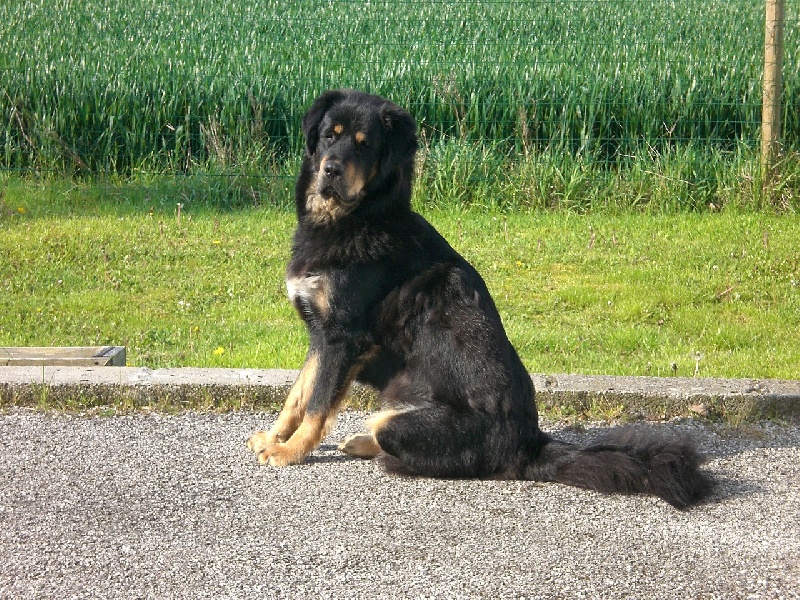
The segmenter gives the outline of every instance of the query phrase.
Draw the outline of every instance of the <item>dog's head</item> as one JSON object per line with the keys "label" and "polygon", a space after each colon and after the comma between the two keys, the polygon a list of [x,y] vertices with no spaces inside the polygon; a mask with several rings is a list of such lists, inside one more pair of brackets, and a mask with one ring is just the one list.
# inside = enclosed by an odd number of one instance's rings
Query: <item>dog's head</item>
{"label": "dog's head", "polygon": [[407,111],[381,97],[352,90],[335,90],[326,92],[316,99],[303,119],[303,130],[306,142],[306,162],[312,173],[305,194],[306,209],[313,214],[335,219],[352,212],[373,190],[377,190],[399,169],[404,168],[410,178],[410,166],[417,148],[415,120]]}

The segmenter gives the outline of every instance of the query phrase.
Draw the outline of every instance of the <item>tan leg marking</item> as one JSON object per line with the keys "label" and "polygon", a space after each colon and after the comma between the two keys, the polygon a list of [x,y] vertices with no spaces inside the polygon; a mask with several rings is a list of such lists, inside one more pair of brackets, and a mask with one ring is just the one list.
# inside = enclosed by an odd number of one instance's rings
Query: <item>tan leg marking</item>
{"label": "tan leg marking", "polygon": [[318,357],[313,353],[308,359],[288,395],[281,412],[270,431],[261,431],[252,435],[247,442],[248,449],[256,453],[260,452],[270,445],[286,441],[293,435],[300,425],[305,415],[306,408],[314,386],[318,369]]}
{"label": "tan leg marking", "polygon": [[376,457],[382,450],[374,435],[383,428],[393,418],[406,410],[390,409],[379,412],[367,421],[367,426],[372,433],[364,433],[354,434],[348,437],[339,444],[338,449],[345,454],[358,458],[370,459]]}
{"label": "tan leg marking", "polygon": [[366,423],[373,436],[384,427],[385,427],[390,420],[396,416],[413,409],[388,409],[379,412],[372,417],[368,419]]}
{"label": "tan leg marking", "polygon": [[366,433],[361,433],[349,436],[339,444],[338,449],[345,454],[356,458],[369,459],[376,457],[381,451],[380,447],[372,434]]}
{"label": "tan leg marking", "polygon": [[358,364],[351,371],[345,384],[334,399],[328,412],[315,414],[306,413],[300,425],[285,442],[272,444],[258,451],[258,459],[261,464],[268,463],[272,466],[284,466],[299,463],[319,445],[333,427],[341,404],[348,393],[352,381],[358,370]]}
{"label": "tan leg marking", "polygon": [[[308,401],[306,396],[300,418],[301,422],[287,438],[280,436],[272,436],[275,429],[281,425],[281,419],[286,411],[286,405],[274,427],[264,439],[267,443],[262,446],[252,449],[257,453],[259,463],[280,467],[299,463],[320,444],[335,423],[337,413],[340,405],[349,390],[350,379],[334,400],[328,413],[309,414],[304,411]],[[290,411],[287,418],[298,419],[298,411]],[[287,427],[282,432],[288,431]]]}
{"label": "tan leg marking", "polygon": [[[352,382],[367,361],[371,359],[378,350],[374,347],[360,357],[350,370],[342,387],[331,403],[327,413],[310,414],[305,412],[318,372],[318,361],[315,355],[307,361],[306,366],[312,365],[309,369],[308,386],[302,386],[298,404],[302,404],[302,413],[288,408],[294,392],[307,369],[304,368],[272,430],[265,436],[256,438],[260,434],[255,434],[251,439],[257,438],[261,445],[247,443],[249,448],[257,453],[260,464],[268,463],[273,466],[284,466],[299,463],[318,446],[332,428],[335,423],[339,408],[349,392]],[[289,423],[289,418],[293,419],[290,424],[295,425],[288,437],[281,437],[289,431],[289,427],[282,428],[284,413],[288,414],[284,422]],[[299,427],[295,424],[297,419],[301,420]],[[309,387],[307,396],[305,387]]]}
{"label": "tan leg marking", "polygon": [[280,467],[299,463],[320,444],[326,433],[326,425],[329,421],[328,416],[324,414],[306,414],[301,424],[287,442],[272,444],[261,450],[258,454],[259,463]]}

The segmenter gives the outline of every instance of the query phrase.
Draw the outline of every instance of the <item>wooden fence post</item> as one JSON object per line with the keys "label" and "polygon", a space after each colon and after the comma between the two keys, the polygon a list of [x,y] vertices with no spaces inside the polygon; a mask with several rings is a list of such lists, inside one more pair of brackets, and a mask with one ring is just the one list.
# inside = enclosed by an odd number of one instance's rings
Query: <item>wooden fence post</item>
{"label": "wooden fence post", "polygon": [[775,159],[780,150],[781,106],[783,49],[784,0],[766,0],[765,47],[764,73],[763,78],[762,135],[761,144],[762,162],[762,171],[765,193],[769,191],[773,182]]}

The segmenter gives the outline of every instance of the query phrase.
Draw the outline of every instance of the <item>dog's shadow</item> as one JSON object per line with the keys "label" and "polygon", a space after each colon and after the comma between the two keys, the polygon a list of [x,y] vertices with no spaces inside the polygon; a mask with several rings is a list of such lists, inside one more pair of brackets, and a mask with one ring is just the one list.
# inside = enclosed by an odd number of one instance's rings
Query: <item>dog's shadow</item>
{"label": "dog's shadow", "polygon": [[335,464],[353,462],[363,462],[364,459],[356,458],[345,454],[338,449],[337,445],[333,444],[321,444],[317,450],[306,458],[304,462],[307,464]]}
{"label": "dog's shadow", "polygon": [[713,505],[721,504],[733,500],[744,498],[765,492],[765,488],[760,484],[753,480],[741,478],[733,478],[719,473],[709,472],[708,477],[712,486],[710,495],[700,504]]}
{"label": "dog's shadow", "polygon": [[[762,493],[766,490],[761,484],[754,480],[740,477],[731,477],[724,473],[705,470],[712,486],[711,494],[700,504],[711,505],[717,505],[729,501]],[[353,457],[341,452],[336,444],[321,444],[315,452],[308,456],[304,462],[308,464],[341,464],[359,462],[365,462],[365,459]],[[710,459],[714,457],[713,454],[706,457]]]}

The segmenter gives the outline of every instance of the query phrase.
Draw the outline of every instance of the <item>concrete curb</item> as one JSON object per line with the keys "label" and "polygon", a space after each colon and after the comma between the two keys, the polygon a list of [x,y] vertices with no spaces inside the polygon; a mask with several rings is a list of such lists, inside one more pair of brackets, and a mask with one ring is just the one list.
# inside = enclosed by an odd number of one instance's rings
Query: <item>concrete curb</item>
{"label": "concrete curb", "polygon": [[[138,367],[45,367],[0,367],[0,407],[16,406],[74,410],[96,409],[106,407],[117,409],[162,409],[172,411],[184,409],[230,410],[235,409],[274,410],[279,408],[298,371],[286,370],[182,368],[152,370]],[[766,418],[800,422],[800,381],[736,379],[631,377],[623,376],[542,375],[533,374],[540,410],[558,417],[583,416],[605,418],[660,420],[680,416],[720,418],[732,422],[752,421]],[[351,404],[360,408],[373,408],[376,395],[370,388],[355,386]]]}

